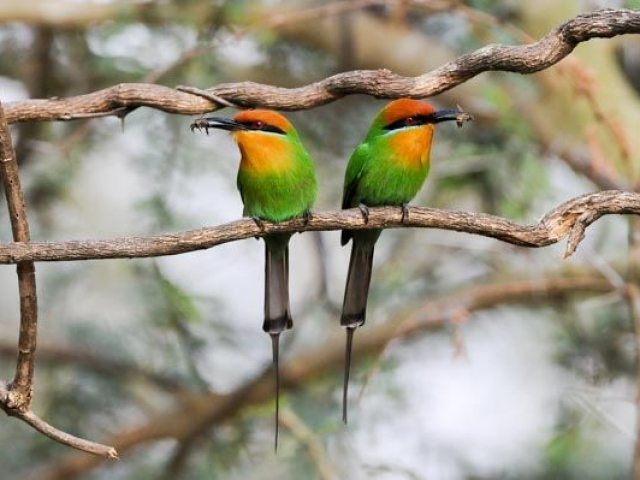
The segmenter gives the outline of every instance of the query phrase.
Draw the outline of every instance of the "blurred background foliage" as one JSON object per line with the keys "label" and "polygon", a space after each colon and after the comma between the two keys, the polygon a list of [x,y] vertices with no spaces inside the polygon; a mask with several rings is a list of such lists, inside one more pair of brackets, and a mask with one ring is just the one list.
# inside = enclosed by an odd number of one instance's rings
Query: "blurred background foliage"
{"label": "blurred background foliage", "polygon": [[[2,418],[0,460],[6,477],[116,479],[292,478],[459,479],[628,479],[634,454],[637,359],[634,318],[624,286],[637,283],[639,234],[635,220],[612,216],[598,221],[571,260],[561,261],[563,245],[532,251],[454,232],[404,229],[385,232],[379,243],[370,299],[370,320],[363,330],[384,331],[385,326],[441,307],[445,327],[407,329],[398,336],[388,329],[384,345],[356,358],[349,426],[340,424],[341,365],[323,359],[323,352],[342,351],[343,332],[338,323],[349,251],[339,247],[338,232],[306,233],[292,239],[292,306],[297,328],[284,341],[284,355],[293,371],[301,372],[284,395],[278,456],[272,452],[272,401],[257,403],[242,395],[242,386],[269,368],[270,342],[261,330],[263,245],[250,239],[172,258],[37,264],[41,321],[34,410],[53,424],[83,437],[116,444],[124,457],[118,462],[101,462],[56,444],[10,418]],[[494,42],[513,44],[530,42],[571,17],[602,6],[640,8],[639,1],[469,0],[220,1],[142,1],[3,0],[0,4],[0,89],[3,101],[79,95],[127,81],[202,87],[247,80],[294,88],[347,70],[387,68],[404,75],[421,75],[466,52]],[[446,124],[437,133],[430,179],[413,204],[491,213],[530,224],[571,196],[609,188],[639,189],[640,38],[629,36],[583,43],[559,65],[534,75],[486,73],[433,99],[441,107],[460,105],[477,119],[461,130]],[[141,108],[121,122],[113,118],[57,123],[24,123],[13,127],[34,239],[47,240],[146,235],[219,224],[239,218],[243,209],[234,185],[239,153],[224,134],[192,135],[187,118]],[[343,173],[348,157],[384,101],[353,95],[321,108],[288,114],[316,161],[321,187],[316,211],[340,206]],[[14,267],[0,269],[2,372],[10,379],[15,355],[18,307]],[[232,398],[238,409],[203,422],[197,435],[183,435],[184,425],[198,418],[205,404]],[[0,225],[5,242],[12,238],[7,218]],[[316,367],[305,365],[308,351],[316,354]],[[591,281],[604,280],[605,288],[582,287]],[[479,307],[468,308],[467,298],[477,295]],[[561,292],[554,291],[555,280],[570,286]],[[526,293],[515,295],[509,287],[519,285]]]}

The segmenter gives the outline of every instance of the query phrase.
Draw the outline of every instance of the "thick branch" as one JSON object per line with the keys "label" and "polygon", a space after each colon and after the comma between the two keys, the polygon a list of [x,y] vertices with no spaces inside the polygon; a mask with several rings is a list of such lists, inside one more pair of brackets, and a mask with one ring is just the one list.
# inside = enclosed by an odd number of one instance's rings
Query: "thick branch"
{"label": "thick branch", "polygon": [[[548,68],[565,57],[580,43],[595,38],[605,38],[626,34],[640,33],[640,11],[621,9],[606,9],[580,15],[553,29],[539,41],[522,46],[490,45],[460,57],[433,71],[417,77],[405,77],[386,70],[345,72],[302,87],[289,89],[250,82],[244,82],[218,85],[207,90],[213,96],[243,107],[263,107],[291,110],[307,109],[334,101],[346,95],[365,94],[381,98],[413,97],[418,98],[436,95],[452,88],[486,71],[504,71],[527,74]],[[65,99],[35,99],[9,103],[5,108],[9,123],[28,121],[67,120],[105,115],[122,115],[138,107],[145,106],[171,113],[191,115],[205,113],[221,107],[220,103],[166,87],[147,84],[122,84],[93,93]]]}
{"label": "thick branch", "polygon": [[330,212],[315,213],[308,223],[301,219],[274,224],[265,222],[263,231],[251,220],[245,219],[218,226],[176,233],[146,237],[130,237],[107,240],[14,243],[0,243],[0,264],[9,264],[27,261],[70,261],[96,259],[135,258],[174,255],[213,247],[225,243],[253,237],[260,237],[272,232],[296,232],[320,230],[365,229],[411,227],[444,229],[491,237],[511,244],[528,247],[541,247],[556,243],[565,237],[570,236],[565,255],[571,255],[584,235],[585,229],[602,216],[612,214],[640,214],[640,194],[613,190],[583,195],[565,202],[544,216],[536,225],[520,225],[503,218],[487,214],[444,210],[421,207],[409,207],[409,214],[403,223],[401,208],[390,207],[370,208],[369,223],[365,224],[359,209]]}

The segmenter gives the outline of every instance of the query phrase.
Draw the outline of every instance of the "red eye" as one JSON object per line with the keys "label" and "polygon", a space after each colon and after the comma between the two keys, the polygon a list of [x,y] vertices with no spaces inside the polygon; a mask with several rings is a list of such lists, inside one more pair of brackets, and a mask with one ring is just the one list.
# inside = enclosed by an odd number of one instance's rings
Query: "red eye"
{"label": "red eye", "polygon": [[407,117],[404,121],[404,123],[406,126],[415,125],[417,122],[415,117]]}
{"label": "red eye", "polygon": [[265,125],[264,122],[260,121],[256,121],[255,123],[254,121],[254,127],[257,129],[263,129]]}

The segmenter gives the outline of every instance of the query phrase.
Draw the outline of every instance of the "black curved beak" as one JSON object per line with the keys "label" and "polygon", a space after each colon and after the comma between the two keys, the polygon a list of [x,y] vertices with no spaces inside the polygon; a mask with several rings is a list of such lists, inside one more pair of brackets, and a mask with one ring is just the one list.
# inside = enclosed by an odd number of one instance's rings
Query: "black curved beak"
{"label": "black curved beak", "polygon": [[235,120],[225,117],[206,117],[195,120],[190,126],[191,131],[200,130],[204,129],[207,134],[210,128],[214,128],[228,131],[247,130],[246,126],[235,121]]}
{"label": "black curved beak", "polygon": [[455,121],[459,128],[464,123],[473,120],[473,116],[465,112],[460,109],[444,109],[435,112],[429,117],[430,123],[435,123],[433,124],[449,121]]}

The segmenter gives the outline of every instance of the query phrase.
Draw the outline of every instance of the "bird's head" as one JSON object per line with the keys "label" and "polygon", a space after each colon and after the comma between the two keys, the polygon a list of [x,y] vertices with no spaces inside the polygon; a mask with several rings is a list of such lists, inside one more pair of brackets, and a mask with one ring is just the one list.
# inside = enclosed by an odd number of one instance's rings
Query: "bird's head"
{"label": "bird's head", "polygon": [[460,126],[462,122],[470,120],[470,116],[460,110],[450,109],[438,110],[428,102],[410,99],[399,99],[391,102],[384,107],[378,114],[373,123],[370,135],[384,135],[417,128],[423,129],[433,132],[435,124],[448,121],[455,121]]}
{"label": "bird's head", "polygon": [[208,117],[199,119],[190,125],[192,130],[200,130],[219,129],[229,131],[241,151],[241,168],[245,170],[259,171],[285,169],[290,165],[291,159],[308,156],[293,126],[285,117],[274,111],[257,109],[241,111],[232,118],[222,117]]}
{"label": "bird's head", "polygon": [[208,134],[208,129],[213,128],[229,131],[237,142],[241,143],[245,141],[259,141],[265,135],[286,137],[291,134],[295,135],[295,130],[291,124],[285,117],[274,111],[268,110],[247,110],[237,113],[233,118],[221,117],[206,117],[198,120],[191,124],[192,131],[197,129],[200,130],[204,129]]}

